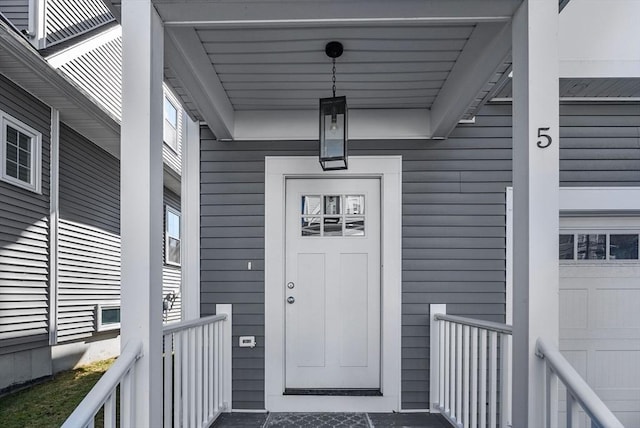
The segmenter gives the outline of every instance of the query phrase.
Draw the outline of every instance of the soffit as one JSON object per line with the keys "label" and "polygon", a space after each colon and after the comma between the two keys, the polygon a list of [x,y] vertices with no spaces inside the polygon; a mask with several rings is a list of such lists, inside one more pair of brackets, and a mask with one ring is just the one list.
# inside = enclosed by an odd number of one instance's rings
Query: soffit
{"label": "soffit", "polygon": [[[560,97],[567,98],[584,98],[595,99],[600,98],[604,99],[611,98],[623,99],[627,98],[631,99],[640,97],[640,78],[560,78]],[[510,78],[499,91],[495,95],[496,98],[512,98],[512,84]]]}
{"label": "soffit", "polygon": [[331,60],[323,53],[327,41],[338,40],[343,43],[345,51],[336,64],[336,80],[337,96],[346,95],[350,108],[430,108],[473,31],[476,25],[440,25],[421,27],[391,26],[379,27],[337,28],[309,27],[293,29],[196,29],[197,35],[235,110],[318,109],[318,98],[331,96]]}
{"label": "soffit", "polygon": [[483,99],[505,70],[504,61],[510,50],[510,21],[521,0],[462,0],[454,2],[447,0],[350,1],[332,0],[307,1],[273,0],[232,1],[154,0],[154,5],[165,24],[165,77],[181,98],[192,118],[206,121],[219,138],[233,138],[235,118],[245,112],[315,111],[318,107],[318,99],[331,96],[331,62],[324,52],[325,43],[336,39],[344,44],[345,52],[336,62],[337,95],[346,95],[350,109],[369,110],[389,109],[424,110],[430,118],[434,136],[445,137],[458,120],[471,115],[477,106],[476,99]]}

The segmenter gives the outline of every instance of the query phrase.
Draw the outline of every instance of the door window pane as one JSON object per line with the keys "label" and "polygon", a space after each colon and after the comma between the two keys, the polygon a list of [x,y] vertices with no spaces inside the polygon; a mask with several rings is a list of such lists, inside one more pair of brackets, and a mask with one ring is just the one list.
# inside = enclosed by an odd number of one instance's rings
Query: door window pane
{"label": "door window pane", "polygon": [[342,217],[325,217],[324,220],[324,236],[342,236]]}
{"label": "door window pane", "polygon": [[342,214],[341,209],[341,197],[337,195],[333,196],[324,196],[324,207],[325,209],[324,214],[329,215],[337,215]]}
{"label": "door window pane", "polygon": [[320,236],[321,232],[320,231],[320,217],[303,217],[302,220],[301,236]]}
{"label": "door window pane", "polygon": [[301,214],[308,214],[321,215],[321,200],[320,196],[310,196],[306,195],[302,196],[301,207]]}
{"label": "door window pane", "polygon": [[360,215],[364,214],[364,196],[360,195],[349,195],[345,197],[345,214],[350,215]]}
{"label": "door window pane", "polygon": [[638,234],[611,234],[610,238],[609,255],[610,259],[624,260],[625,259],[638,259]]}
{"label": "door window pane", "polygon": [[574,260],[574,234],[566,235],[562,234],[559,238],[559,260]]}
{"label": "door window pane", "polygon": [[365,236],[365,231],[364,227],[365,221],[364,217],[355,217],[351,218],[347,218],[345,221],[345,236]]}
{"label": "door window pane", "polygon": [[582,260],[604,260],[606,257],[606,234],[578,234],[577,251],[577,259]]}

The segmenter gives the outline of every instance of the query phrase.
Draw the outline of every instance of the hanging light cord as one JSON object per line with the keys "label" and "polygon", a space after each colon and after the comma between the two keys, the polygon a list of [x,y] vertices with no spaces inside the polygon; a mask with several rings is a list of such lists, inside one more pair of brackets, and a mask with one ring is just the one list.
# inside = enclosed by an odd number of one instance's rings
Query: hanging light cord
{"label": "hanging light cord", "polygon": [[336,94],[336,61],[334,57],[332,60],[333,64],[332,73],[333,73],[332,80],[333,84],[332,88],[333,92],[333,98],[335,98]]}

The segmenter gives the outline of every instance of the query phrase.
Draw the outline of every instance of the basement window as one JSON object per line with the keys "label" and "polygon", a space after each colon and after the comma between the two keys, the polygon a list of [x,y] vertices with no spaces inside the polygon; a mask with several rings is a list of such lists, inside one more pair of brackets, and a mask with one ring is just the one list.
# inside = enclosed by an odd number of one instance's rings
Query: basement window
{"label": "basement window", "polygon": [[36,193],[41,193],[41,147],[42,135],[32,128],[5,113],[0,111],[0,120],[2,128],[2,143],[0,147],[0,178],[4,181]]}
{"label": "basement window", "polygon": [[104,331],[118,329],[120,328],[120,305],[110,304],[97,304],[96,307],[96,331]]}

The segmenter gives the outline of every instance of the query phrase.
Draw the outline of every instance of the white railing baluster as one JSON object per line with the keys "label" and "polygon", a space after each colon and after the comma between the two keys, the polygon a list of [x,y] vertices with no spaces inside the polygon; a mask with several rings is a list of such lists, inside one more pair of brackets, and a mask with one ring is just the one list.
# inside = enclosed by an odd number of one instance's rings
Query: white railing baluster
{"label": "white railing baluster", "polygon": [[465,325],[463,328],[463,353],[464,351],[463,359],[463,407],[461,420],[463,427],[469,427],[469,402],[470,364],[470,347],[469,338],[470,340],[469,331],[470,327]]}
{"label": "white railing baluster", "polygon": [[182,391],[180,407],[182,418],[182,428],[189,428],[189,397],[191,389],[190,382],[189,366],[190,362],[190,349],[189,344],[190,330],[186,330],[181,335],[182,344],[181,348],[182,348]]}
{"label": "white railing baluster", "polygon": [[478,416],[478,328],[474,327],[471,327],[471,365],[470,369],[471,373],[471,392],[470,427],[477,428],[478,424],[477,414]]}
{"label": "white railing baluster", "polygon": [[173,414],[173,426],[176,428],[180,427],[180,421],[182,417],[182,397],[184,393],[184,387],[182,377],[183,364],[182,351],[183,347],[182,340],[182,332],[178,331],[178,332],[173,333],[174,355],[175,360],[174,365],[174,386],[173,401],[174,405]]}
{"label": "white railing baluster", "polygon": [[216,324],[210,325],[210,329],[209,334],[211,354],[209,358],[209,376],[211,380],[209,388],[209,400],[208,404],[209,410],[209,419],[212,420],[217,417],[214,406],[214,391],[216,383],[214,376],[214,363],[213,363],[215,355],[217,355],[218,350],[215,346],[214,336],[215,334]]}
{"label": "white railing baluster", "polygon": [[567,387],[566,394],[566,428],[571,428],[578,427],[578,423],[579,409],[578,404],[574,398],[570,390]]}
{"label": "white railing baluster", "polygon": [[499,383],[500,393],[500,404],[499,408],[500,416],[500,428],[507,428],[511,423],[510,419],[511,409],[510,396],[511,398],[511,382],[509,366],[510,356],[509,352],[510,348],[510,336],[506,334],[502,333],[499,335],[500,343],[500,379]]}
{"label": "white railing baluster", "polygon": [[443,323],[445,326],[444,344],[443,348],[445,349],[444,362],[445,362],[444,373],[445,384],[444,389],[444,411],[449,413],[449,402],[450,394],[449,396],[450,382],[449,372],[450,358],[450,344],[449,346],[450,338],[450,332],[449,323],[445,321]]}
{"label": "white railing baluster", "polygon": [[487,389],[487,331],[482,328],[479,332],[480,335],[479,342],[479,398],[478,396],[479,424],[480,428],[486,428],[486,411]]}
{"label": "white railing baluster", "polygon": [[164,428],[170,428],[171,426],[172,395],[173,387],[173,349],[173,334],[163,335],[164,350],[163,373],[163,404],[164,408],[163,417],[164,423],[163,421]]}
{"label": "white railing baluster", "polygon": [[440,407],[444,406],[445,388],[445,376],[443,375],[445,372],[445,347],[444,343],[445,329],[445,322],[439,322],[439,338],[440,342],[438,351],[439,353],[439,371],[438,375],[439,381],[439,387],[438,404]]}
{"label": "white railing baluster", "polygon": [[199,326],[194,329],[194,333],[196,337],[195,343],[196,355],[196,387],[195,394],[196,418],[197,426],[201,426],[203,422],[202,404],[203,396],[203,369],[202,365],[203,361],[203,354],[204,350],[202,337],[203,333],[203,326]]}
{"label": "white railing baluster", "polygon": [[545,383],[546,397],[545,404],[546,426],[548,428],[558,428],[558,385],[557,378],[548,364],[545,371]]}
{"label": "white railing baluster", "polygon": [[456,331],[456,404],[455,419],[459,422],[461,421],[462,413],[462,325],[460,324],[455,325]]}
{"label": "white railing baluster", "polygon": [[132,421],[133,417],[133,413],[129,395],[130,391],[130,384],[132,380],[131,373],[127,372],[124,376],[120,384],[120,426],[133,426]]}
{"label": "white railing baluster", "polygon": [[210,415],[209,408],[209,365],[208,361],[210,348],[209,345],[209,325],[205,325],[202,330],[203,352],[202,371],[203,375],[202,376],[203,381],[202,392],[202,402],[203,422],[209,419]]}
{"label": "white railing baluster", "polygon": [[449,372],[450,376],[449,380],[450,384],[449,411],[451,416],[455,419],[455,401],[456,393],[455,370],[455,355],[456,335],[455,324],[449,323],[450,334],[449,359]]}
{"label": "white railing baluster", "polygon": [[489,387],[489,421],[488,426],[491,428],[497,428],[497,332],[491,331],[489,334],[489,380],[490,378]]}
{"label": "white railing baluster", "polygon": [[114,390],[108,397],[104,405],[104,428],[116,428],[116,423],[117,425],[116,418],[117,418],[116,411],[116,391]]}

